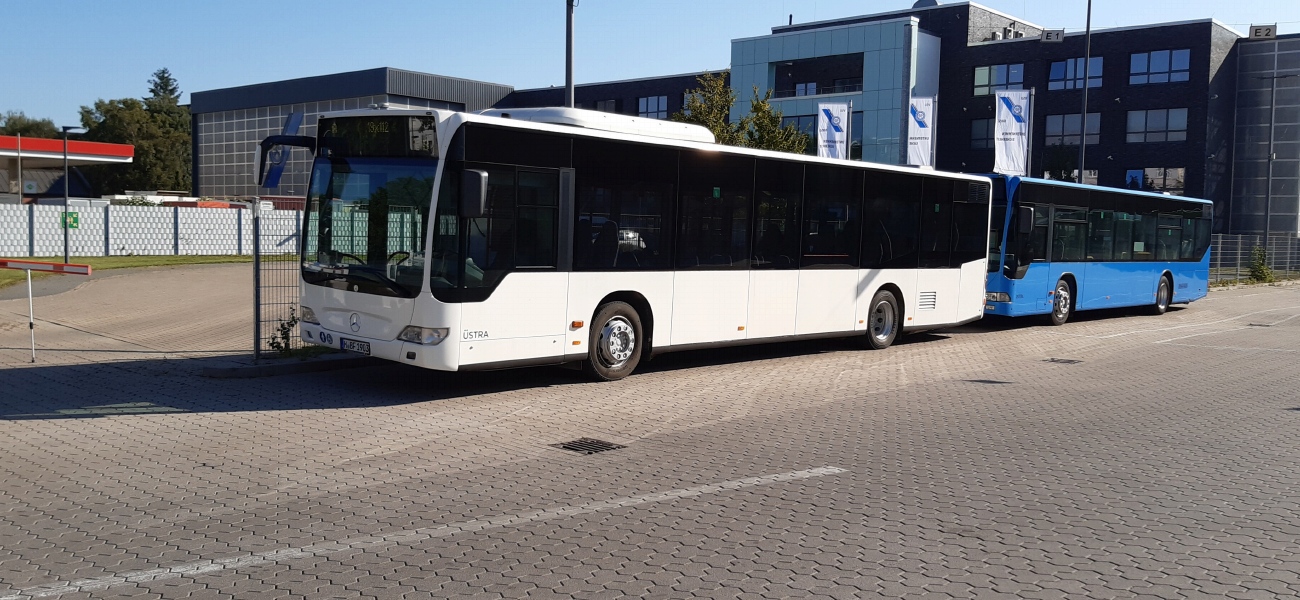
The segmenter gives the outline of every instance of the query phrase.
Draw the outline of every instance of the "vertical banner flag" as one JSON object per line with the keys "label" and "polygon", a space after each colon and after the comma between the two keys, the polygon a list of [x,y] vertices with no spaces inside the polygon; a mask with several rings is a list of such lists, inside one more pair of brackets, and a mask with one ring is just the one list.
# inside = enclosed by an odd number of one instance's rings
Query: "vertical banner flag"
{"label": "vertical banner flag", "polygon": [[908,159],[907,164],[917,166],[932,166],[932,153],[934,130],[934,99],[930,97],[916,97],[911,99],[909,110],[910,116],[908,131]]}
{"label": "vertical banner flag", "polygon": [[1029,102],[1030,92],[1026,90],[1007,90],[996,92],[995,101],[994,137],[995,155],[994,172],[1003,174],[1023,176],[1027,175],[1027,156],[1029,136],[1030,110]]}
{"label": "vertical banner flag", "polygon": [[848,105],[843,103],[826,103],[818,105],[817,145],[819,157],[840,158],[847,158],[847,143]]}

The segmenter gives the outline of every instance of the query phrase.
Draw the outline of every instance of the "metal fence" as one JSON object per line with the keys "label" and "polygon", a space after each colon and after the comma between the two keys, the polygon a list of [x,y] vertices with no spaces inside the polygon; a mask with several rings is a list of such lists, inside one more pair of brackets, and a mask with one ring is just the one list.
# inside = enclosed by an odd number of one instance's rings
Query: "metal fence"
{"label": "metal fence", "polygon": [[1256,248],[1262,248],[1265,253],[1264,262],[1277,280],[1300,279],[1300,241],[1292,234],[1272,234],[1265,240],[1264,236],[1216,234],[1212,236],[1210,282],[1221,284],[1253,281],[1252,270]]}
{"label": "metal fence", "polygon": [[304,202],[280,201],[279,210],[265,210],[255,207],[253,211],[252,228],[254,283],[254,359],[259,360],[270,354],[284,354],[302,346],[298,329],[300,267],[298,256]]}

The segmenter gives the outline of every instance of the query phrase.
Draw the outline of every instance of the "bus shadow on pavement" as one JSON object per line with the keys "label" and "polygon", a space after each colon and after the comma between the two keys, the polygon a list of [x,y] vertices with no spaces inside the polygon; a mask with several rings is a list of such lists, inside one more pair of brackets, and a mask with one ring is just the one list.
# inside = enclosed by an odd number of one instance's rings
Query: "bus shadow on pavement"
{"label": "bus shadow on pavement", "polygon": [[[229,363],[218,357],[127,360],[115,360],[7,369],[4,378],[5,393],[0,394],[0,421],[98,418],[186,413],[321,410],[394,406],[576,385],[621,385],[594,382],[576,369],[550,366],[479,372],[441,372],[393,363],[309,373],[241,379],[215,379],[198,376],[205,368]],[[637,384],[639,375],[665,373],[741,363],[844,353],[859,353],[864,360],[887,355],[864,349],[854,339],[826,339],[695,350],[667,353],[642,362],[627,384]],[[896,347],[948,339],[947,332],[923,332],[899,337]]]}
{"label": "bus shadow on pavement", "polygon": [[[944,331],[956,335],[964,335],[984,333],[996,331],[1015,331],[1039,327],[1050,331],[1058,328],[1050,324],[1046,315],[1037,316],[1013,317],[989,315],[977,321]],[[1067,328],[1074,324],[1109,321],[1130,318],[1139,318],[1156,319],[1160,317],[1143,313],[1133,307],[1091,310],[1071,313],[1068,321],[1063,327]],[[1168,308],[1168,315],[1172,316],[1188,308],[1188,305],[1175,305]]]}

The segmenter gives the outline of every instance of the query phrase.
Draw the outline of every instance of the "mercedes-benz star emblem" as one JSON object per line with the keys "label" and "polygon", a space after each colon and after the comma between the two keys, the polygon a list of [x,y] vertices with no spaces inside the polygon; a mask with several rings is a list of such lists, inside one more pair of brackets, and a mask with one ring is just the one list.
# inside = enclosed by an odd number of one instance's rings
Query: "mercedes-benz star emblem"
{"label": "mercedes-benz star emblem", "polygon": [[350,329],[354,332],[358,332],[360,328],[359,321],[359,317],[357,313],[352,313],[349,318]]}

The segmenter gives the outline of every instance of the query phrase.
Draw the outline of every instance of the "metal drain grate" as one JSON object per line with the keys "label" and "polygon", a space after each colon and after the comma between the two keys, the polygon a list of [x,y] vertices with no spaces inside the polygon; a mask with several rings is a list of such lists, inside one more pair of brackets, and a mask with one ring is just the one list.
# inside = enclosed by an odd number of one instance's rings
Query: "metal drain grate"
{"label": "metal drain grate", "polygon": [[1079,364],[1083,362],[1082,360],[1071,359],[1057,358],[1048,358],[1043,362],[1047,362],[1061,364]]}
{"label": "metal drain grate", "polygon": [[572,451],[588,455],[601,452],[625,448],[625,446],[591,438],[581,438],[576,440],[550,445],[553,447]]}

